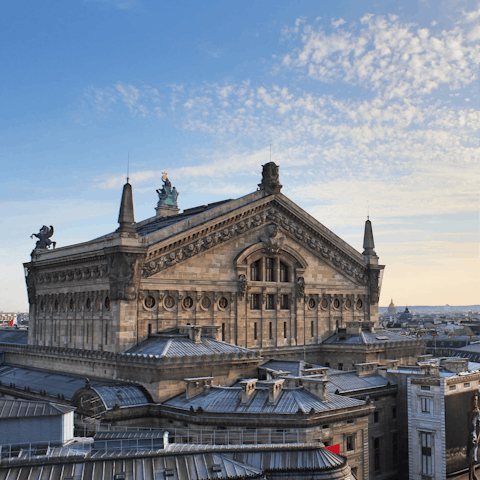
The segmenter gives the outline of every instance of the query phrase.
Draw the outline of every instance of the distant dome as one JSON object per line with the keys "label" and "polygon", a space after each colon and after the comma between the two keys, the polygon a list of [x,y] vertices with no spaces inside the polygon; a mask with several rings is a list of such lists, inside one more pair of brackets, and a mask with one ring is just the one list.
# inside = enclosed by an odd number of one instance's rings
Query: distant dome
{"label": "distant dome", "polygon": [[389,306],[388,307],[388,314],[391,315],[396,315],[397,311],[397,310],[393,302],[393,299],[391,299],[391,302]]}
{"label": "distant dome", "polygon": [[409,310],[408,307],[406,307],[404,312],[400,314],[400,315],[399,319],[402,321],[408,321],[412,319],[413,317],[413,316]]}

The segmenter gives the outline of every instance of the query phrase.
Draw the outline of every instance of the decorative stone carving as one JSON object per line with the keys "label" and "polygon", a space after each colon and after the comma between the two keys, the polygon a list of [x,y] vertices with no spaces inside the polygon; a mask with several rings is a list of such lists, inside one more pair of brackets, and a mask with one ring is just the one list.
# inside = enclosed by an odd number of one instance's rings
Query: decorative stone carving
{"label": "decorative stone carving", "polygon": [[119,252],[115,252],[108,255],[107,258],[108,263],[111,299],[115,301],[118,300],[132,300],[136,299],[139,280],[138,275],[138,265],[140,254]]}
{"label": "decorative stone carving", "polygon": [[239,290],[238,292],[241,300],[248,293],[249,287],[246,275],[241,273],[238,277]]}
{"label": "decorative stone carving", "polygon": [[260,240],[264,243],[265,247],[264,249],[265,253],[270,255],[279,254],[285,240],[285,237],[281,236],[282,237],[278,236],[279,229],[278,225],[274,224],[267,227],[267,232],[260,236]]}
{"label": "decorative stone carving", "polygon": [[279,181],[279,168],[273,161],[263,165],[262,172],[262,181],[259,185],[260,189],[266,191],[264,192],[268,195],[280,193],[282,186]]}
{"label": "decorative stone carving", "polygon": [[297,280],[297,293],[299,300],[305,297],[305,282],[304,277],[298,277]]}
{"label": "decorative stone carving", "polygon": [[45,225],[43,225],[40,229],[38,234],[32,234],[30,238],[37,237],[38,241],[36,242],[35,249],[48,249],[52,245],[54,249],[57,243],[52,241],[51,242],[50,238],[54,233],[54,227],[50,225],[50,228]]}
{"label": "decorative stone carving", "polygon": [[376,269],[368,269],[368,273],[370,292],[370,304],[377,304],[379,301],[380,290],[379,283],[380,271]]}

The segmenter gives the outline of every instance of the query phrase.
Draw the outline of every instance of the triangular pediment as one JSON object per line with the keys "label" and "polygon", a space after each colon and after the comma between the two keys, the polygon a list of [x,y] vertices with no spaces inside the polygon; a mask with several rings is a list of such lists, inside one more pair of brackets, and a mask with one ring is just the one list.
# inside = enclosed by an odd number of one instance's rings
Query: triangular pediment
{"label": "triangular pediment", "polygon": [[[144,239],[150,244],[141,275],[147,278],[180,263],[185,262],[203,252],[214,249],[243,235],[247,235],[253,231],[265,229],[270,225],[275,225],[279,235],[288,236],[322,261],[357,284],[366,284],[368,280],[368,265],[362,255],[282,194],[263,197],[256,192],[250,196],[244,197],[238,201],[232,201],[203,213],[197,218],[191,219],[182,226],[174,224],[161,232]],[[252,197],[250,202],[244,200]]]}

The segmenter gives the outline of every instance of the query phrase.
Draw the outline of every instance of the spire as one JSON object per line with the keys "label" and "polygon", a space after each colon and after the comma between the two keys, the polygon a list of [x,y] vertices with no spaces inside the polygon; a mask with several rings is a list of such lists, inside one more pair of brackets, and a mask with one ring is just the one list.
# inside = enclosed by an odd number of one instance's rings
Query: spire
{"label": "spire", "polygon": [[134,216],[133,198],[132,191],[132,187],[127,177],[127,182],[124,186],[122,196],[118,221],[120,225],[116,232],[130,232],[134,233],[137,231],[133,225],[134,221],[135,223]]}
{"label": "spire", "polygon": [[365,223],[364,239],[363,246],[364,250],[363,255],[366,256],[376,256],[376,251],[375,253],[374,246],[375,248],[374,242],[372,226],[371,222],[367,216],[367,220]]}

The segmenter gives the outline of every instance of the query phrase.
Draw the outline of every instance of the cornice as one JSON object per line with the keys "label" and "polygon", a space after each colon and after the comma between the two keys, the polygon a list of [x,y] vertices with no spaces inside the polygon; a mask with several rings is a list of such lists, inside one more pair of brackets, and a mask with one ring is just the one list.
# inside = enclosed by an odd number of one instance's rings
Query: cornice
{"label": "cornice", "polygon": [[278,225],[279,229],[335,269],[348,277],[358,284],[367,285],[369,280],[368,273],[368,266],[354,258],[349,252],[343,250],[333,241],[329,240],[326,234],[315,229],[274,198],[268,198],[241,212],[232,212],[231,217],[222,216],[217,223],[212,222],[208,227],[204,225],[193,231],[183,232],[182,236],[176,236],[167,243],[151,247],[143,266],[142,277],[147,278],[157,273],[225,242],[270,223]]}

